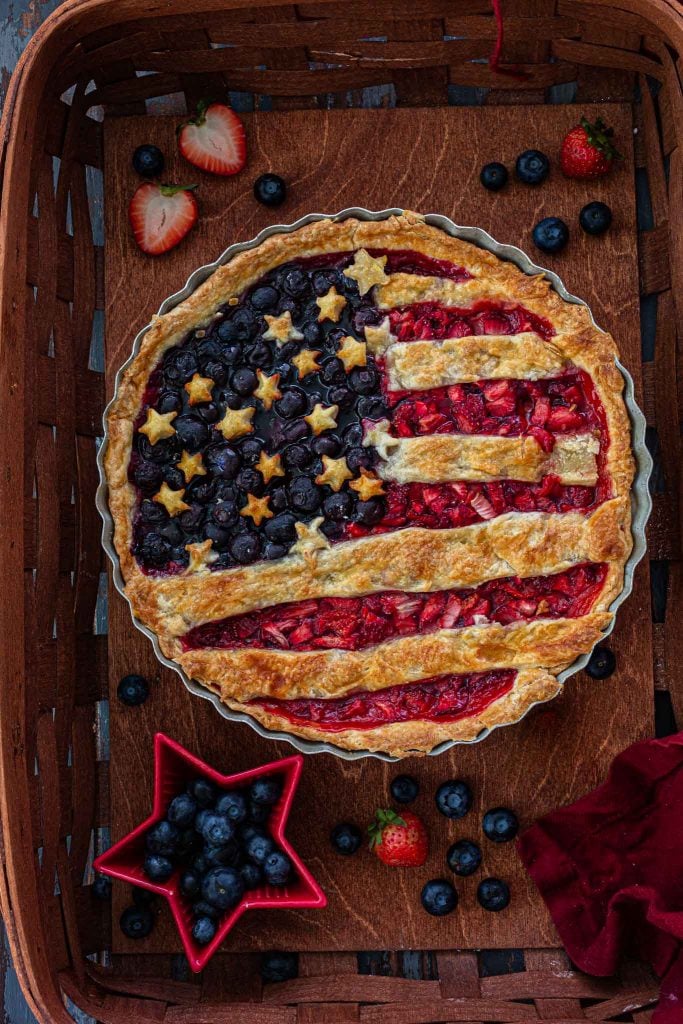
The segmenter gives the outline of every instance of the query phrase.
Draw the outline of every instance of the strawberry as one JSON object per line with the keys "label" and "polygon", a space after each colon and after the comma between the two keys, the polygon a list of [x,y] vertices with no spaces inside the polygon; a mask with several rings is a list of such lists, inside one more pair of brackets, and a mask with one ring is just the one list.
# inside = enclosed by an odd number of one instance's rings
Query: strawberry
{"label": "strawberry", "polygon": [[198,207],[193,191],[197,186],[162,185],[146,181],[137,188],[130,201],[128,212],[129,220],[138,246],[147,254],[158,255],[166,252],[178,244],[192,228],[198,218]]}
{"label": "strawberry", "polygon": [[428,853],[428,838],[424,823],[414,814],[404,810],[400,816],[395,811],[388,809],[377,809],[375,821],[369,826],[370,840],[370,847],[381,861],[390,866],[420,866],[425,863]]}
{"label": "strawberry", "polygon": [[560,164],[564,175],[571,178],[594,179],[606,175],[610,169],[615,158],[620,155],[612,143],[613,130],[605,125],[599,117],[593,125],[583,116],[579,124],[570,130],[563,140],[560,153]]}
{"label": "strawberry", "polygon": [[178,135],[178,143],[181,154],[191,163],[207,172],[224,176],[236,174],[244,167],[246,160],[246,143],[244,125],[235,112],[226,105],[218,103],[207,104],[202,102],[198,106],[197,117],[187,122],[180,127]]}

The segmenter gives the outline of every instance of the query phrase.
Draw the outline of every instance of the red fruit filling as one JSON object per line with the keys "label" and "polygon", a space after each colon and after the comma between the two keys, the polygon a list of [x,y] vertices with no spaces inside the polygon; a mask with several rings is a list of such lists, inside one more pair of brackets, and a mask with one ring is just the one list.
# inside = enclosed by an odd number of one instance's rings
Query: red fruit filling
{"label": "red fruit filling", "polygon": [[[471,279],[473,275],[462,266],[447,261],[434,258],[412,250],[400,250],[372,248],[367,250],[374,258],[386,256],[385,272],[390,273],[402,272],[422,276],[433,276],[446,278],[459,282]],[[303,269],[332,267],[343,268],[353,261],[355,253],[349,251],[312,256],[297,261],[293,264]]]}
{"label": "red fruit filling", "polygon": [[512,335],[525,332],[534,332],[547,339],[556,333],[550,321],[538,316],[521,306],[510,303],[480,301],[469,307],[448,307],[432,302],[417,303],[393,309],[388,313],[392,333],[402,342],[406,341],[463,337],[473,335]]}
{"label": "red fruit filling", "polygon": [[480,434],[504,436],[536,435],[544,448],[553,441],[548,435],[603,430],[604,420],[595,404],[594,394],[588,399],[585,386],[590,384],[590,379],[584,371],[570,370],[556,378],[536,381],[504,379],[461,384],[421,391],[385,392],[385,399],[393,409],[391,415],[391,434],[398,437],[446,433]]}
{"label": "red fruit filling", "polygon": [[181,639],[184,650],[203,648],[257,648],[307,651],[321,649],[359,650],[399,637],[469,626],[487,621],[504,624],[536,618],[576,618],[589,612],[603,587],[606,571],[605,564],[584,564],[554,575],[525,578],[513,577],[489,581],[475,588],[415,593],[387,591],[356,598],[323,598],[287,603],[205,624],[192,629]]}
{"label": "red fruit filling", "polygon": [[250,703],[294,724],[307,725],[313,724],[318,728],[332,733],[352,729],[370,729],[386,724],[419,720],[435,722],[450,722],[476,715],[511,690],[517,673],[513,670],[497,670],[491,672],[462,675],[449,674],[427,678],[418,682],[392,686],[379,691],[355,693],[342,698],[282,700],[256,699]]}

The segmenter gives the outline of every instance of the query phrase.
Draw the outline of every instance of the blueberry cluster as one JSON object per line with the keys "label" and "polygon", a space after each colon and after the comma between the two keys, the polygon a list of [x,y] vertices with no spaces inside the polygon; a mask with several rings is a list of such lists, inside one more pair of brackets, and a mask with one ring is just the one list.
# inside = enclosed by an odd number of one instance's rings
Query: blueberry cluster
{"label": "blueberry cluster", "polygon": [[[379,321],[378,311],[359,294],[356,282],[341,272],[353,257],[349,252],[326,262],[287,264],[273,270],[234,305],[226,304],[209,327],[194,331],[182,344],[168,350],[149,381],[146,406],[138,423],[128,475],[141,497],[134,527],[134,553],[145,570],[176,570],[188,564],[186,545],[211,539],[216,569],[282,557],[297,539],[295,523],[323,516],[322,530],[331,541],[341,536],[350,521],[369,527],[380,521],[385,510],[381,496],[363,500],[347,479],[338,490],[315,480],[323,471],[322,457],[345,458],[350,473],[357,479],[361,469],[372,469],[375,459],[373,450],[362,445],[364,419],[378,420],[388,413],[380,395],[379,370],[370,354],[365,364],[348,367],[337,354],[346,336],[363,340],[362,326]],[[227,440],[217,426],[229,410],[253,410],[246,434]],[[141,428],[150,408],[160,415],[173,413],[173,433],[153,442]],[[337,408],[336,425],[315,433],[305,417],[318,405]],[[315,301],[333,289],[347,301],[336,319],[318,320],[322,310]],[[290,314],[295,340],[277,340],[267,319]],[[172,513],[154,498],[163,484],[182,495],[183,509]],[[197,375],[213,382],[207,400],[191,402],[186,385]],[[251,497],[266,498],[269,517],[259,522],[240,513]],[[202,472],[189,478],[179,464],[183,453],[201,453]],[[264,452],[267,457],[280,456],[279,474],[266,479],[257,466]],[[295,360],[302,350],[317,352],[318,368],[302,374]],[[264,402],[257,394],[262,377],[274,378],[279,397]]]}
{"label": "blueberry cluster", "polygon": [[282,779],[278,776],[258,777],[248,789],[220,790],[208,779],[199,777],[169,803],[166,817],[147,832],[144,872],[151,881],[163,884],[180,868],[180,893],[191,905],[194,917],[192,934],[198,944],[205,945],[213,939],[222,915],[237,905],[245,892],[264,885],[285,886],[294,878],[294,869],[289,856],[277,847],[267,828],[272,808],[282,793]]}

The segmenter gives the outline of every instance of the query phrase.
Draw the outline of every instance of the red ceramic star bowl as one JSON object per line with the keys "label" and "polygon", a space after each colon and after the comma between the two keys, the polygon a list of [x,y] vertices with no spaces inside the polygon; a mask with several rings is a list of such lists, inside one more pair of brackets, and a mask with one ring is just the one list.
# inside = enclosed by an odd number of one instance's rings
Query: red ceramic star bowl
{"label": "red ceramic star bowl", "polygon": [[[296,755],[233,775],[222,775],[203,762],[166,735],[158,732],[155,737],[155,769],[154,802],[152,814],[133,831],[96,859],[94,866],[97,871],[148,890],[168,899],[192,971],[201,971],[246,910],[276,908],[323,908],[327,902],[324,893],[288,842],[284,834],[295,791],[302,771],[303,756]],[[290,858],[295,869],[295,879],[290,885],[279,887],[266,885],[246,892],[240,903],[222,917],[214,939],[205,946],[200,946],[192,937],[193,916],[190,904],[179,892],[180,867],[165,885],[150,882],[143,871],[146,832],[154,825],[165,818],[169,803],[193,778],[204,776],[223,789],[247,788],[258,776],[279,775],[284,782],[281,797],[272,809],[267,828],[278,845]]]}

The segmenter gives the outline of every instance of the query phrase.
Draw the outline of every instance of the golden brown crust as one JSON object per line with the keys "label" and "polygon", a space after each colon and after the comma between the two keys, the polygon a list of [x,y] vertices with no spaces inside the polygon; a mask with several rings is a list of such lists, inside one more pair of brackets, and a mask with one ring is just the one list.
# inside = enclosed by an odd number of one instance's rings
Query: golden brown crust
{"label": "golden brown crust", "polygon": [[[425,224],[420,216],[408,213],[382,221],[318,221],[290,234],[275,235],[216,270],[191,296],[166,315],[155,318],[143,339],[139,354],[122,374],[116,399],[108,413],[108,441],[104,459],[109,488],[109,504],[115,524],[114,542],[134,614],[158,634],[163,648],[177,657],[177,637],[196,624],[299,597],[368,593],[393,588],[416,591],[467,585],[510,574],[531,575],[557,571],[584,560],[610,562],[608,582],[595,611],[603,613],[622,586],[623,568],[631,548],[629,492],[633,475],[628,418],[622,397],[623,380],[615,364],[616,347],[611,337],[594,327],[586,307],[564,302],[543,276],[530,277],[488,252]],[[474,277],[465,283],[395,273],[374,288],[376,301],[388,306],[436,294],[443,301],[464,305],[488,295],[519,304],[552,321],[556,334],[538,357],[537,376],[548,376],[570,362],[589,372],[604,407],[610,438],[605,467],[612,481],[613,497],[589,517],[571,513],[560,516],[510,513],[495,520],[456,530],[407,529],[331,548],[313,536],[301,542],[299,550],[276,563],[179,577],[152,578],[142,573],[131,553],[132,523],[136,495],[126,476],[135,421],[149,376],[165,351],[195,329],[209,323],[229,297],[238,296],[270,269],[292,258],[362,248],[411,249],[464,266]],[[354,749],[423,749],[475,727],[477,723],[441,725],[415,723],[390,727],[386,742],[364,730],[343,737],[307,730],[308,738],[326,739]],[[420,342],[396,347],[387,364],[412,375],[410,387],[433,386],[425,372],[449,379],[453,357],[444,349],[432,369],[419,369]],[[501,374],[524,375],[533,355],[523,352],[515,338],[488,342]],[[470,344],[469,373],[494,376],[497,367],[479,369],[482,363],[481,339],[463,339]],[[523,692],[544,686],[552,693],[556,684],[550,675],[538,673],[539,681],[521,688]],[[513,716],[517,703],[500,701],[489,715]],[[532,343],[541,352],[536,335]]]}

